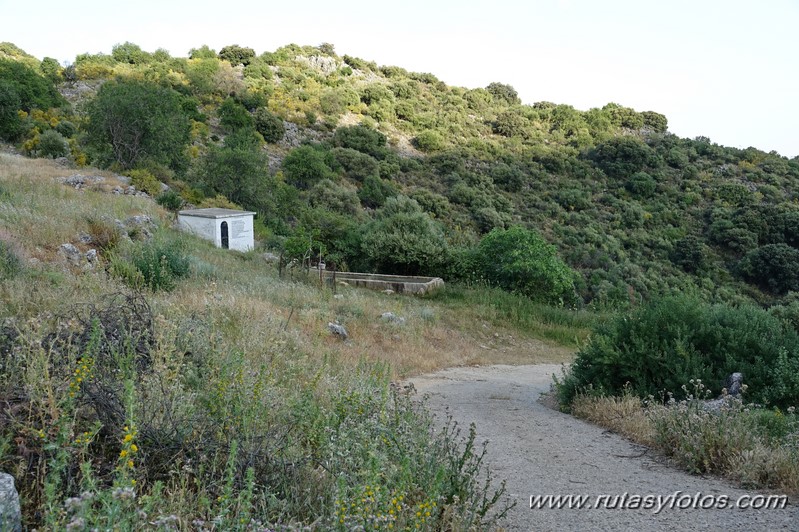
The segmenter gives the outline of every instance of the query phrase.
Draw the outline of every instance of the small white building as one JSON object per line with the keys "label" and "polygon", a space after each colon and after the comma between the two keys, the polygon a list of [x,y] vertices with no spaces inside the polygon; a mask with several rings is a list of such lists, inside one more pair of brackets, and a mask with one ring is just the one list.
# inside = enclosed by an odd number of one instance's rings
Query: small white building
{"label": "small white building", "polygon": [[254,241],[253,220],[254,212],[217,208],[205,208],[201,209],[183,210],[178,212],[178,227],[186,231],[211,241],[218,247],[242,251],[248,251],[254,248]]}

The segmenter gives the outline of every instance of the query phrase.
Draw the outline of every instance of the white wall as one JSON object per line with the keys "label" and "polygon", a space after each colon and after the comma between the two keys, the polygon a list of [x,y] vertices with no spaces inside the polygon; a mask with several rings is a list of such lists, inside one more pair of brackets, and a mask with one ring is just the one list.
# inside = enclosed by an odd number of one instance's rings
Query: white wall
{"label": "white wall", "polygon": [[178,225],[181,229],[213,242],[216,247],[222,247],[221,228],[223,221],[228,223],[229,249],[241,251],[248,251],[254,248],[253,216],[240,216],[212,218],[193,216],[178,215]]}
{"label": "white wall", "polygon": [[221,222],[225,220],[228,224],[229,248],[240,251],[248,251],[254,248],[253,216],[242,216],[227,218],[221,218],[216,220],[218,231],[219,243],[216,245],[221,246]]}

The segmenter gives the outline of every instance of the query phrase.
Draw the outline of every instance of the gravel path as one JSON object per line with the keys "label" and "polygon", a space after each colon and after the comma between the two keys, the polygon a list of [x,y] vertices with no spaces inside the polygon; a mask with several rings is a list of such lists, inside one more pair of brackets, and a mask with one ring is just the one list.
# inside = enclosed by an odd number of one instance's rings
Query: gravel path
{"label": "gravel path", "polygon": [[493,366],[453,368],[411,379],[419,394],[429,394],[429,408],[443,421],[446,409],[464,427],[476,422],[479,441],[489,440],[487,459],[496,479],[507,479],[507,492],[517,504],[503,524],[506,530],[518,531],[613,530],[647,531],[652,530],[784,530],[799,531],[799,509],[794,500],[785,509],[671,509],[666,507],[656,514],[655,509],[530,509],[530,497],[536,495],[590,495],[592,503],[598,495],[621,496],[625,493],[631,495],[668,497],[679,490],[678,496],[728,496],[733,503],[741,496],[755,496],[756,492],[740,490],[721,480],[693,476],[670,467],[645,449],[605,430],[549,408],[538,402],[539,395],[549,390],[553,373],[561,371],[559,365],[536,365],[532,366]]}

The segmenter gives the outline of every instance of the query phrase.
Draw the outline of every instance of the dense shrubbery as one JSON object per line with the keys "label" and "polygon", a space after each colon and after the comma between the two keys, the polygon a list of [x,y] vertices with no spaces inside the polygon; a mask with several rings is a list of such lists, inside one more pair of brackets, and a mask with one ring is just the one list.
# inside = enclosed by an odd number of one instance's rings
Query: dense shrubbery
{"label": "dense shrubbery", "polygon": [[488,282],[510,291],[518,292],[534,300],[557,304],[574,304],[576,299],[575,288],[575,273],[558,257],[555,247],[549,244],[534,232],[517,226],[506,230],[496,229],[484,236],[477,247],[474,257],[474,265],[479,275]]}
{"label": "dense shrubbery", "polygon": [[[282,239],[300,230],[323,235],[328,249],[357,249],[346,221],[332,216],[314,185],[327,179],[358,195],[362,208],[356,213],[367,222],[391,196],[413,196],[440,224],[450,247],[473,246],[483,234],[515,224],[539,232],[580,276],[576,285],[582,300],[597,308],[621,307],[674,290],[691,289],[707,300],[733,301],[746,297],[769,303],[795,286],[791,273],[792,250],[799,247],[799,220],[792,193],[799,178],[799,162],[771,153],[718,146],[706,138],[680,139],[668,133],[666,117],[648,110],[642,113],[615,103],[584,111],[553,102],[521,103],[514,88],[499,82],[474,90],[448,86],[433,76],[345,56],[341,67],[337,56],[314,47],[292,45],[261,54],[234,44],[217,53],[206,46],[192,50],[189,58],[173,58],[162,50],[149,55],[133,43],[123,43],[110,54],[83,54],[75,60],[74,78],[110,79],[87,106],[89,121],[64,109],[26,108],[16,77],[0,79],[0,135],[20,141],[25,154],[55,156],[65,152],[53,129],[68,142],[68,157],[79,165],[89,162],[125,169],[167,167],[175,174],[167,178],[153,172],[162,181],[186,180],[188,186],[177,189],[193,205],[218,196],[260,213],[259,219]],[[67,75],[51,63],[17,53],[26,75],[42,97],[52,93],[52,82]],[[284,137],[284,120],[294,123],[287,145],[272,146]],[[317,69],[315,56],[331,62]],[[408,139],[423,155],[407,147]],[[244,64],[243,74],[231,64]]]}
{"label": "dense shrubbery", "polygon": [[732,372],[742,372],[748,388],[747,399],[772,406],[786,407],[799,404],[799,331],[762,309],[751,306],[709,305],[690,297],[680,296],[657,300],[631,313],[622,315],[599,327],[591,337],[588,344],[580,350],[574,363],[558,386],[561,402],[568,405],[578,392],[590,392],[619,395],[626,389],[642,397],[650,395],[658,397],[669,391],[678,399],[684,398],[683,386],[691,380],[701,380],[714,396],[720,394],[726,379]]}

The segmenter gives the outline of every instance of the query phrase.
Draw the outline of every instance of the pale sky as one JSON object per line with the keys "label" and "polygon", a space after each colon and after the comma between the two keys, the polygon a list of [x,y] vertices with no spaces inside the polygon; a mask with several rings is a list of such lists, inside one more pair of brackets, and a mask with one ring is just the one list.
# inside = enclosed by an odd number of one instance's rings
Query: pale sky
{"label": "pale sky", "polygon": [[192,1],[148,0],[120,3],[106,0],[40,1],[30,4],[14,0],[0,0],[0,41],[9,41],[40,59],[46,56],[71,62],[79,52],[110,53],[114,44],[130,41],[151,52],[161,46],[175,56],[186,56],[190,49],[206,44],[217,50],[232,43],[250,47],[260,54],[290,43],[302,45],[335,44],[336,53],[433,74],[448,84],[470,88],[483,87],[495,81],[513,85],[526,105],[542,100],[568,104],[583,110],[613,101],[640,111],[653,110],[667,115],[670,131],[682,137],[706,136],[719,144],[744,148],[750,146],[792,157],[799,156],[799,0],[492,0],[409,0],[388,3],[374,0]]}

